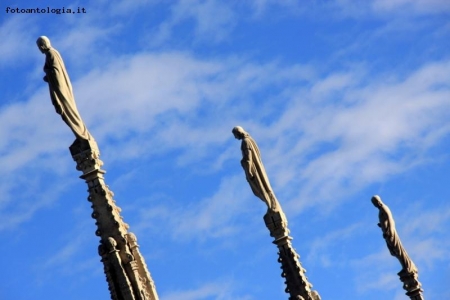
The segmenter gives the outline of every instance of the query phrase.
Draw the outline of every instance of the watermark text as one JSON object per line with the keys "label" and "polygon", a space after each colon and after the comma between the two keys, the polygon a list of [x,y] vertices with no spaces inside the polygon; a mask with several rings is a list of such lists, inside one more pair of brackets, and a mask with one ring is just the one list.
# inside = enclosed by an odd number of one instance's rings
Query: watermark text
{"label": "watermark text", "polygon": [[7,7],[6,8],[6,13],[11,14],[85,14],[87,10],[83,7],[79,7],[75,9],[62,7],[62,8],[41,7],[31,8],[8,7]]}

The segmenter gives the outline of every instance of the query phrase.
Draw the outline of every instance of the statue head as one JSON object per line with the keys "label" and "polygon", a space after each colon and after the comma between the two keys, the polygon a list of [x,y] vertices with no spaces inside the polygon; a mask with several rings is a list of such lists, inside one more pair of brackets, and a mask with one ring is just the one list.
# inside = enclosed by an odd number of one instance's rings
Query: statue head
{"label": "statue head", "polygon": [[374,195],[371,200],[375,207],[380,208],[382,207],[383,203],[381,200],[381,199],[378,195]]}
{"label": "statue head", "polygon": [[116,250],[117,243],[115,239],[112,237],[107,238],[109,239],[103,240],[102,239],[102,243],[108,252],[110,252]]}
{"label": "statue head", "polygon": [[40,51],[43,53],[47,52],[51,47],[51,44],[49,38],[45,36],[41,36],[37,39],[36,43]]}
{"label": "statue head", "polygon": [[240,140],[241,139],[248,133],[240,126],[235,126],[232,130],[232,132],[235,138]]}
{"label": "statue head", "polygon": [[131,232],[128,232],[125,236],[126,239],[128,243],[132,246],[137,245],[137,239],[136,235]]}

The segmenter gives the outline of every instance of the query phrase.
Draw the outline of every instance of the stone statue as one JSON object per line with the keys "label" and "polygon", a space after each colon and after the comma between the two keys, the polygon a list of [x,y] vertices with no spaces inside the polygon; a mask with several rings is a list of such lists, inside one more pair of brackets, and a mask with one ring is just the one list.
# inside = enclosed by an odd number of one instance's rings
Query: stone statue
{"label": "stone statue", "polygon": [[70,128],[76,136],[77,140],[88,141],[92,139],[90,134],[81,118],[76,106],[71,84],[68,74],[61,56],[57,50],[51,47],[50,40],[45,36],[40,36],[36,42],[39,49],[46,57],[44,67],[45,75],[43,79],[44,81],[48,82],[51,99],[57,113],[60,114],[63,120]]}
{"label": "stone statue", "polygon": [[259,149],[256,143],[250,135],[241,126],[236,126],[231,130],[235,138],[242,141],[241,144],[242,157],[241,164],[244,170],[246,178],[254,195],[261,199],[266,204],[268,208],[263,218],[266,226],[269,230],[270,234],[274,239],[273,244],[277,245],[278,251],[278,261],[281,265],[282,272],[281,275],[285,280],[286,287],[285,292],[290,294],[289,299],[310,300],[320,300],[319,294],[315,291],[311,290],[312,285],[306,276],[306,271],[300,263],[299,256],[293,247],[291,242],[292,238],[289,236],[289,232],[287,219],[279,203],[274,194],[264,167]]}
{"label": "stone statue", "polygon": [[248,182],[255,196],[256,196],[266,203],[270,211],[277,211],[281,210],[277,199],[274,194],[261,159],[260,151],[256,143],[250,135],[240,126],[237,126],[233,128],[232,132],[235,138],[242,141],[241,145],[242,157],[241,164],[244,170]]}
{"label": "stone statue", "polygon": [[395,256],[399,261],[402,267],[402,269],[399,274],[402,273],[417,273],[418,271],[415,265],[408,255],[402,244],[398,235],[395,228],[395,223],[391,212],[389,208],[382,202],[380,197],[376,195],[371,198],[372,202],[379,210],[379,221],[378,225],[381,229],[388,248],[392,256]]}

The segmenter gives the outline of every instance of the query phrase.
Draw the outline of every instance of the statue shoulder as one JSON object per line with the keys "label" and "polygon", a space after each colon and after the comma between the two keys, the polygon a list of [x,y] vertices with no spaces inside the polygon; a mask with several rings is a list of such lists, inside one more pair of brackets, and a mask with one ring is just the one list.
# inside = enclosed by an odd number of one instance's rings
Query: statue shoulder
{"label": "statue shoulder", "polygon": [[46,55],[47,61],[51,61],[53,65],[54,64],[62,64],[62,58],[60,54],[56,49],[52,48],[46,52]]}
{"label": "statue shoulder", "polygon": [[243,147],[250,148],[252,147],[252,144],[250,140],[247,136],[244,136],[241,141],[241,144]]}
{"label": "statue shoulder", "polygon": [[56,54],[54,49],[52,48],[48,50],[45,54],[46,58],[46,62],[49,64],[53,65],[55,62],[56,58]]}

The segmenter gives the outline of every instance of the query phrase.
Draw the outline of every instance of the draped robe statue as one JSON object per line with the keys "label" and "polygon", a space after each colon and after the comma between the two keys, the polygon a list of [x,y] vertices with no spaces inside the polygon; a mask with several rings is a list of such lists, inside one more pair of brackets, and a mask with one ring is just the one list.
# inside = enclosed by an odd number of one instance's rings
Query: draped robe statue
{"label": "draped robe statue", "polygon": [[379,196],[372,197],[372,202],[379,210],[379,221],[378,225],[381,229],[388,248],[391,255],[396,257],[399,261],[403,269],[399,272],[413,273],[417,273],[418,271],[413,261],[411,260],[403,246],[397,233],[395,227],[395,222],[393,218],[392,214],[390,210],[381,200]]}
{"label": "draped robe statue", "polygon": [[233,128],[232,132],[236,139],[242,140],[241,149],[243,157],[241,161],[241,164],[244,170],[246,177],[254,195],[261,199],[267,205],[269,210],[273,211],[277,211],[281,210],[277,199],[274,194],[264,167],[258,146],[252,137],[240,126],[237,126]]}
{"label": "draped robe statue", "polygon": [[90,141],[92,138],[79,114],[75,101],[70,80],[68,74],[61,56],[57,50],[51,47],[50,41],[46,36],[41,36],[36,41],[37,45],[40,50],[46,57],[44,67],[45,76],[43,77],[44,81],[48,82],[51,99],[57,113],[60,114],[63,120],[70,128],[78,140]]}

